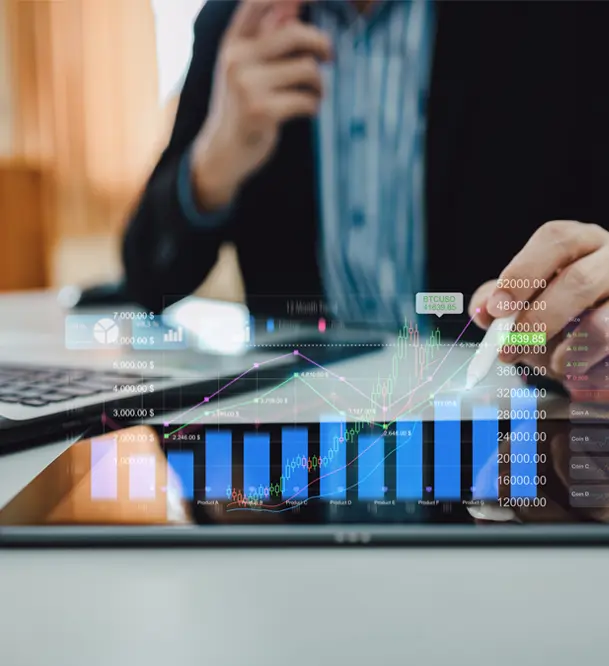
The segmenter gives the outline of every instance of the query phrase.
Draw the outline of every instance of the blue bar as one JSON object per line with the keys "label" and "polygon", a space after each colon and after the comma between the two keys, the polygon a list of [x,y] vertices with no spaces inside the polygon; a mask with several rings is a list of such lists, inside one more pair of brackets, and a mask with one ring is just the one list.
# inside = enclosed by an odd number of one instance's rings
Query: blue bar
{"label": "blue bar", "polygon": [[250,500],[254,500],[263,501],[269,497],[270,473],[270,435],[265,433],[246,433],[244,436],[244,453],[243,480],[245,497]]}
{"label": "blue bar", "polygon": [[168,462],[180,481],[182,496],[184,499],[191,500],[194,498],[194,453],[191,451],[171,451],[167,453]]}
{"label": "blue bar", "polygon": [[308,496],[308,429],[303,427],[283,427],[282,432],[282,499],[287,500],[305,500]]}
{"label": "blue bar", "polygon": [[320,494],[323,499],[334,500],[341,500],[346,499],[346,444],[345,440],[346,422],[320,422]]}
{"label": "blue bar", "polygon": [[495,405],[474,407],[473,412],[473,440],[472,463],[472,495],[473,499],[487,500],[498,499],[498,477],[499,473],[498,454],[498,435],[499,431],[498,418],[498,409]]}
{"label": "blue bar", "polygon": [[232,433],[228,431],[217,431],[207,430],[206,435],[206,465],[205,498],[210,499],[223,500],[230,499],[233,490],[232,479]]}
{"label": "blue bar", "polygon": [[452,398],[434,400],[434,414],[435,418],[434,431],[434,499],[446,500],[461,499],[461,463],[460,440],[460,401]]}
{"label": "blue bar", "polygon": [[397,433],[396,440],[396,499],[406,501],[413,501],[422,499],[423,495],[423,426],[420,418],[415,421],[396,421],[396,429]]}
{"label": "blue bar", "polygon": [[270,333],[274,331],[275,327],[274,320],[272,319],[268,319],[266,325],[266,331]]}
{"label": "blue bar", "polygon": [[[522,418],[511,418],[511,432],[513,437],[510,448],[511,459],[510,476],[511,474],[510,493],[512,498],[533,498],[537,496],[536,480],[537,466],[535,459],[537,452],[537,443],[534,438],[537,431],[536,411],[537,407],[537,399],[532,388],[528,387],[516,390],[522,393],[522,397],[512,397],[510,409],[526,412]],[[517,441],[513,434],[522,433],[522,441]],[[516,461],[517,456],[520,460]]]}
{"label": "blue bar", "polygon": [[359,435],[358,440],[358,496],[360,500],[382,500],[385,496],[385,469],[384,461],[385,457],[384,438],[379,435]]}

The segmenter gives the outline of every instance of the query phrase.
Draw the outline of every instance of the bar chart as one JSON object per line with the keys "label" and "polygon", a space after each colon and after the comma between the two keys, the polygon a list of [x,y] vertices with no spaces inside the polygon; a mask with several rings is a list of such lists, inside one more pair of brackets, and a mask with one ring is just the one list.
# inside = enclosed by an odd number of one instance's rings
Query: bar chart
{"label": "bar chart", "polygon": [[372,505],[493,501],[507,497],[520,501],[538,497],[545,459],[538,451],[539,442],[545,442],[544,410],[538,408],[538,389],[520,388],[511,390],[509,403],[495,404],[489,396],[478,404],[463,404],[455,394],[435,395],[432,402],[433,411],[425,414],[411,413],[389,424],[354,421],[341,414],[327,414],[319,423],[207,425],[192,433],[192,425],[172,425],[169,434],[159,425],[158,439],[161,446],[156,453],[135,450],[124,456],[116,436],[101,436],[90,440],[90,496],[94,502],[114,501],[120,495],[138,503],[154,500],[160,491],[160,479],[167,479],[167,486],[177,488],[185,500],[210,504],[238,505],[280,510],[316,501],[349,506],[358,502]]}
{"label": "bar chart", "polygon": [[[538,473],[537,434],[539,413],[535,389],[518,389],[511,398],[509,410],[501,409],[490,401],[465,408],[458,397],[437,395],[433,402],[433,420],[414,414],[390,424],[365,424],[334,415],[314,424],[237,425],[205,429],[203,441],[185,451],[185,443],[175,444],[166,439],[168,461],[189,498],[200,497],[208,501],[265,504],[278,508],[315,500],[339,504],[435,501],[439,502],[490,501],[506,496],[517,498],[537,496]],[[500,458],[509,460],[508,468],[500,467]],[[107,492],[107,486],[99,483],[98,492]]]}

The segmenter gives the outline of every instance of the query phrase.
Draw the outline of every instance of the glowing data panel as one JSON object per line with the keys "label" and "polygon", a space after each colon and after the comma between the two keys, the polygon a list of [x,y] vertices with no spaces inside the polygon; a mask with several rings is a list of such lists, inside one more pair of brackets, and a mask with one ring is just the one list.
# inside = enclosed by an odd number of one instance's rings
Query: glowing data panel
{"label": "glowing data panel", "polygon": [[536,479],[537,471],[537,444],[536,440],[537,426],[537,400],[535,389],[529,387],[515,390],[516,395],[511,398],[511,434],[510,459],[511,463],[510,476],[510,493],[512,498],[532,498],[537,496],[537,483]]}
{"label": "glowing data panel", "polygon": [[421,419],[409,421],[399,421],[395,424],[396,430],[396,496],[398,500],[407,501],[413,501],[420,500],[423,495],[423,425]]}
{"label": "glowing data panel", "polygon": [[244,445],[243,484],[245,497],[250,500],[263,501],[269,497],[270,474],[270,435],[265,433],[244,433]]}
{"label": "glowing data panel", "polygon": [[489,500],[498,499],[498,475],[499,471],[498,458],[498,440],[499,434],[498,411],[497,406],[478,406],[473,409],[473,439],[472,462],[472,499]]}
{"label": "glowing data panel", "polygon": [[320,427],[320,494],[324,500],[346,500],[346,453],[347,449],[345,440],[346,422],[321,422]]}
{"label": "glowing data panel", "polygon": [[281,483],[283,499],[287,501],[292,500],[296,501],[306,499],[308,495],[308,429],[303,427],[283,427],[282,432],[282,479]]}
{"label": "glowing data panel", "polygon": [[435,419],[434,428],[434,498],[441,500],[452,500],[461,498],[461,444],[460,403],[457,399],[448,398],[434,400]]}
{"label": "glowing data panel", "polygon": [[206,476],[205,495],[207,499],[226,500],[231,493],[232,483],[232,433],[228,431],[213,431],[207,430],[206,435],[205,453],[206,463]]}
{"label": "glowing data panel", "polygon": [[91,440],[91,498],[98,500],[113,500],[117,499],[118,489],[117,439],[105,437]]}
{"label": "glowing data panel", "polygon": [[191,451],[170,451],[167,455],[169,465],[175,474],[180,484],[181,496],[188,500],[194,499],[194,453]]}
{"label": "glowing data panel", "polygon": [[384,462],[385,454],[383,437],[376,435],[366,435],[360,434],[358,438],[358,496],[360,500],[382,500],[385,496],[385,466]]}
{"label": "glowing data panel", "polygon": [[131,500],[148,500],[155,499],[156,493],[156,462],[153,455],[133,455],[129,457],[129,496]]}

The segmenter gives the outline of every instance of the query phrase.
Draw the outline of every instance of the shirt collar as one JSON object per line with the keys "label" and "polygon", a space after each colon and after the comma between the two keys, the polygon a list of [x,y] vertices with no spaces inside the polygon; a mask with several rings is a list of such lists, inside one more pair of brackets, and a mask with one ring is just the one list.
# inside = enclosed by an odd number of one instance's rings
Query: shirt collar
{"label": "shirt collar", "polygon": [[401,3],[407,0],[374,0],[374,5],[365,15],[361,15],[357,10],[351,0],[316,0],[315,4],[336,14],[343,21],[349,23],[358,20],[366,22],[375,22],[376,18],[383,12],[386,7],[392,3]]}

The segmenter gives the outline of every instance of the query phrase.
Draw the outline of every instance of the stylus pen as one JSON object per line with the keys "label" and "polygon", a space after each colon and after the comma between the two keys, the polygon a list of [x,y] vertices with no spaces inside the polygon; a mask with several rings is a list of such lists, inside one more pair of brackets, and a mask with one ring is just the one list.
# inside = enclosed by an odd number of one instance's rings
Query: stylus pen
{"label": "stylus pen", "polygon": [[494,320],[489,328],[468,368],[466,378],[466,389],[470,390],[486,377],[498,360],[500,349],[504,342],[517,318],[517,313],[506,317]]}

